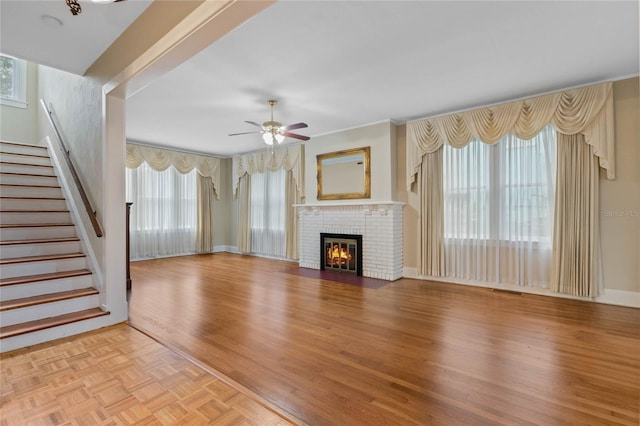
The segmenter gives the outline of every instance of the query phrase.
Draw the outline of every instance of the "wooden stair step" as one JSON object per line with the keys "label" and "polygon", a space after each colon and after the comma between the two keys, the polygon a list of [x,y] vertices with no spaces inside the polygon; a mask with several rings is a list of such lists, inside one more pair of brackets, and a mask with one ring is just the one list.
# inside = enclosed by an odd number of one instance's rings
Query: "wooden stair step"
{"label": "wooden stair step", "polygon": [[[1,182],[0,187],[11,187],[32,188],[62,188],[58,185],[43,185],[23,184],[8,184],[2,183]],[[15,197],[13,198],[17,198],[19,197]]]}
{"label": "wooden stair step", "polygon": [[21,197],[10,196],[6,197],[0,197],[0,200],[12,200],[16,199],[21,200],[65,200],[65,198],[63,197]]}
{"label": "wooden stair step", "polygon": [[69,278],[86,275],[92,275],[91,271],[87,269],[78,269],[80,270],[64,271],[26,276],[6,278],[0,279],[0,287],[14,285],[27,284],[35,282]]}
{"label": "wooden stair step", "polygon": [[33,164],[27,163],[23,163],[7,161],[0,161],[0,165],[9,165],[20,166],[39,167],[53,169],[52,165]]}
{"label": "wooden stair step", "polygon": [[2,171],[1,173],[0,171],[0,176],[4,175],[11,176],[15,176],[34,177],[40,177],[55,178],[56,176],[36,174],[32,173],[16,172],[8,172]]}
{"label": "wooden stair step", "polygon": [[50,157],[47,153],[39,154],[30,154],[26,153],[12,152],[0,151],[1,154],[10,155],[23,156],[27,157],[44,158],[50,158]]}
{"label": "wooden stair step", "polygon": [[70,237],[66,238],[59,238],[43,239],[21,240],[4,241],[0,241],[0,246],[18,245],[35,244],[61,243],[66,242],[80,242],[79,238],[75,237]]}
{"label": "wooden stair step", "polygon": [[27,223],[23,224],[1,224],[0,229],[25,228],[51,227],[74,226],[73,223],[62,223],[64,224],[56,223],[38,223],[32,224]]}
{"label": "wooden stair step", "polygon": [[29,173],[22,171],[6,171],[2,170],[0,173],[0,177],[4,176],[5,178],[13,176],[20,177],[29,178],[27,177],[46,178],[53,178],[57,179],[57,175],[34,173]]}
{"label": "wooden stair step", "polygon": [[12,337],[49,328],[98,317],[111,314],[109,311],[104,311],[99,308],[93,308],[85,310],[48,318],[28,322],[4,327],[0,327],[0,339]]}
{"label": "wooden stair step", "polygon": [[6,265],[18,263],[23,263],[43,261],[53,260],[70,259],[74,258],[85,257],[85,254],[81,253],[72,253],[68,254],[45,255],[24,257],[16,258],[4,259],[0,259],[0,265]]}
{"label": "wooden stair step", "polygon": [[21,147],[35,148],[40,149],[47,151],[47,147],[42,145],[38,145],[25,143],[20,143],[5,141],[0,141],[0,145],[9,145]]}
{"label": "wooden stair step", "polygon": [[100,293],[94,288],[90,287],[81,289],[52,293],[18,299],[4,301],[0,302],[0,312],[9,310],[22,308],[49,303],[93,295]]}

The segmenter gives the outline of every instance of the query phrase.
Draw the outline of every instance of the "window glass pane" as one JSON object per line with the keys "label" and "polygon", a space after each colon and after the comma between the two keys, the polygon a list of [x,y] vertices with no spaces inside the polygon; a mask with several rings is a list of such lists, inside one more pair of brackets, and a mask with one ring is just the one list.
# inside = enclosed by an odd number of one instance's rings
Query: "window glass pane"
{"label": "window glass pane", "polygon": [[498,210],[499,224],[499,235],[501,239],[519,241],[550,241],[552,230],[555,176],[555,131],[552,127],[548,126],[531,140],[523,140],[511,135],[506,136],[498,146],[498,164],[500,169]]}
{"label": "window glass pane", "polygon": [[490,193],[490,156],[491,146],[477,141],[473,141],[463,149],[458,149],[445,145],[443,168],[444,180],[445,210],[447,218],[445,222],[445,236],[452,238],[489,238],[490,221],[489,213]]}
{"label": "window glass pane", "polygon": [[4,55],[0,55],[0,103],[11,106],[22,108],[27,108],[26,98],[27,88],[27,66],[25,61],[14,57]]}
{"label": "window glass pane", "polygon": [[16,63],[14,58],[9,57],[0,55],[0,96],[11,99],[15,98],[15,75],[16,77],[15,67]]}
{"label": "window glass pane", "polygon": [[445,238],[490,239],[512,241],[550,241],[552,229],[555,175],[555,131],[550,125],[530,140],[523,140],[509,134],[493,146],[474,140],[460,150],[444,144],[443,178],[445,211]]}

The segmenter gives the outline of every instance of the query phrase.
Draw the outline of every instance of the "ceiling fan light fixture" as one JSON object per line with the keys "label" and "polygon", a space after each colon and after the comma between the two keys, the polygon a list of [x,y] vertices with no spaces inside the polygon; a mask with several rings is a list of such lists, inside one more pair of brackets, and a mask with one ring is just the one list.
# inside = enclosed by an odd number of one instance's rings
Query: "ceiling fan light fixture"
{"label": "ceiling fan light fixture", "polygon": [[[262,135],[263,140],[268,146],[272,146],[276,142],[280,144],[288,137],[306,141],[311,139],[307,136],[291,133],[290,130],[304,128],[308,127],[306,123],[297,123],[284,126],[281,122],[274,121],[273,116],[273,109],[277,102],[277,101],[271,98],[268,102],[271,108],[271,119],[260,124],[253,121],[245,121],[245,122],[261,129],[259,131],[236,133],[229,134],[229,136],[233,136],[258,133]],[[114,0],[118,2],[123,0]]]}
{"label": "ceiling fan light fixture", "polygon": [[284,141],[285,137],[281,134],[279,133],[275,130],[270,130],[272,131],[268,131],[264,132],[262,136],[265,143],[270,146],[274,144],[275,141],[276,143],[280,144]]}
{"label": "ceiling fan light fixture", "polygon": [[273,145],[274,141],[274,138],[272,134],[267,132],[264,132],[262,136],[265,143],[270,146]]}

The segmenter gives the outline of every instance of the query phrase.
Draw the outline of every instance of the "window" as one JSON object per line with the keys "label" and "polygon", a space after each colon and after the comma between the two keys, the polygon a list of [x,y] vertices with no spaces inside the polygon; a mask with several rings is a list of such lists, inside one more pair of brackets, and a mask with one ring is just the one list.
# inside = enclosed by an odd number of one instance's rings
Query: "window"
{"label": "window", "polygon": [[197,194],[196,169],[187,174],[181,174],[172,166],[161,172],[155,171],[145,163],[134,169],[126,169],[126,199],[132,202],[130,224],[130,236],[131,258],[138,258],[175,255],[195,252]]}
{"label": "window", "polygon": [[550,242],[552,230],[555,177],[555,131],[549,125],[531,140],[523,140],[509,134],[492,146],[475,140],[461,150],[445,145],[444,159],[445,238],[478,239],[491,239],[505,241],[543,241]]}
{"label": "window", "polygon": [[552,240],[555,180],[555,130],[550,125],[530,140],[523,140],[509,134],[494,145],[485,144],[476,139],[460,150],[444,145],[443,172],[444,204],[445,266],[448,276],[473,280],[545,287],[549,286]]}
{"label": "window", "polygon": [[286,257],[286,232],[285,215],[286,209],[285,190],[286,172],[282,167],[274,171],[268,171],[264,173],[256,173],[251,176],[251,199],[250,203],[251,219],[251,249],[253,253],[277,257]]}
{"label": "window", "polygon": [[26,61],[6,55],[0,55],[0,103],[6,105],[23,108],[27,107],[26,98],[26,88],[27,70]]}

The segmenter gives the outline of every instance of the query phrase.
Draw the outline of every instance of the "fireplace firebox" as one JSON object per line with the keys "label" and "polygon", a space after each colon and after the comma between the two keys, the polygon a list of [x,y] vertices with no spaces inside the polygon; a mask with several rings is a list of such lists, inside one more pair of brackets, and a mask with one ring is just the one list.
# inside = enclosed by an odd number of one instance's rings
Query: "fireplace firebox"
{"label": "fireplace firebox", "polygon": [[321,270],[333,271],[351,273],[362,276],[362,235],[320,233],[320,238]]}

